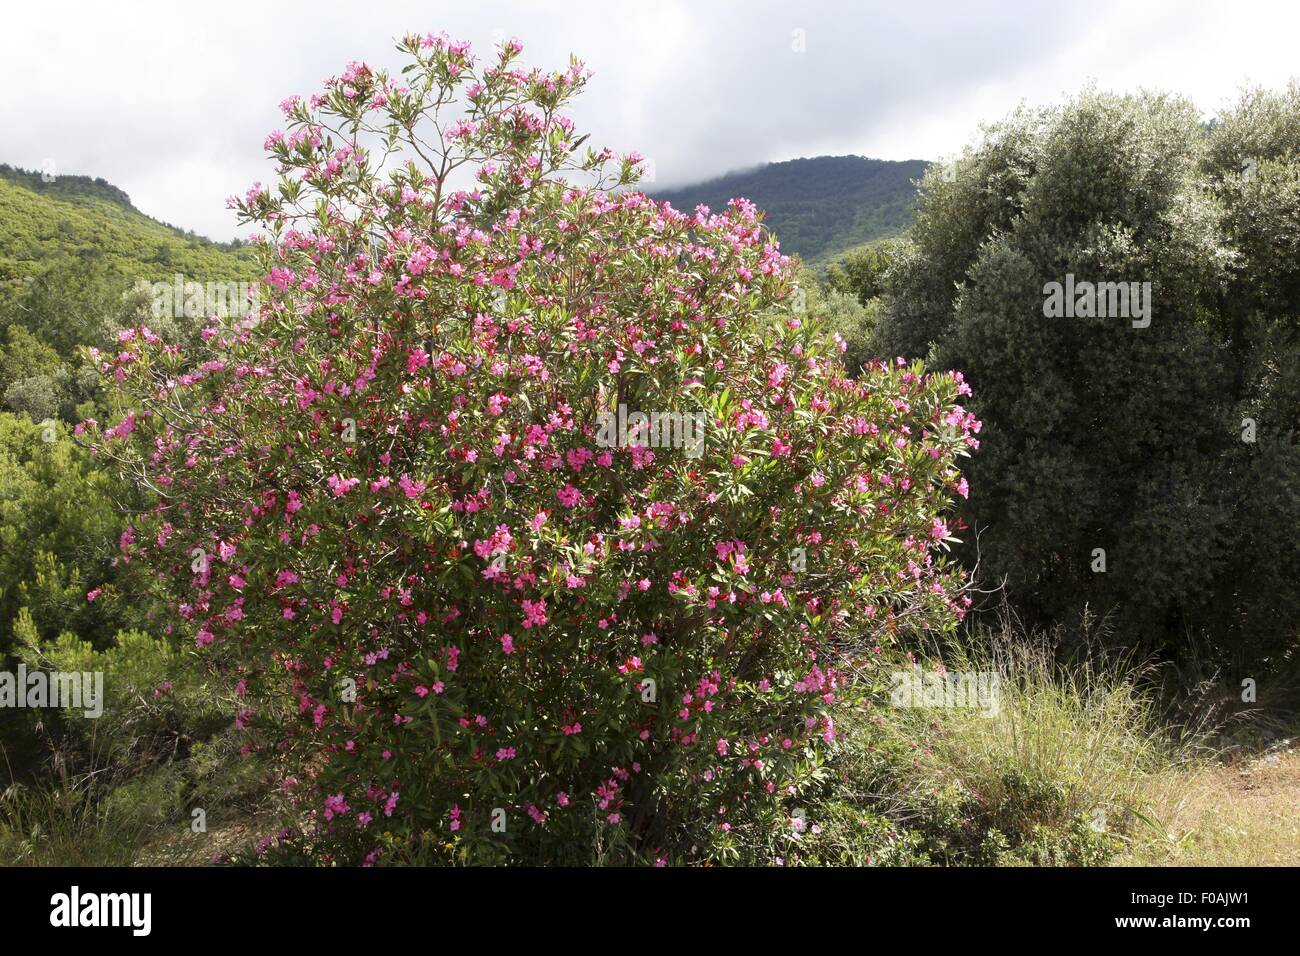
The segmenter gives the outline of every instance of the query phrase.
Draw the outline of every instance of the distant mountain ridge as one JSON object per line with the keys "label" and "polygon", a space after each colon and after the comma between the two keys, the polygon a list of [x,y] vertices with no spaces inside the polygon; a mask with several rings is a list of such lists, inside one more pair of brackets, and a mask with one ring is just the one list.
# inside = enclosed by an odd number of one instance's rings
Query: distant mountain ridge
{"label": "distant mountain ridge", "polygon": [[[52,260],[70,256],[101,261],[110,271],[130,277],[165,278],[176,272],[196,275],[232,272],[242,277],[253,273],[252,250],[237,243],[218,243],[154,219],[134,208],[126,192],[100,178],[64,174],[47,181],[41,173],[0,164],[0,284],[44,270]],[[911,224],[916,195],[915,184],[929,164],[924,160],[888,161],[856,156],[820,156],[766,164],[675,189],[646,188],[653,197],[688,212],[701,203],[719,211],[735,196],[751,200],[763,211],[784,252],[798,255],[811,265],[823,267],[857,246],[904,231]]]}
{"label": "distant mountain ridge", "polygon": [[35,192],[48,194],[53,197],[66,199],[95,196],[134,210],[130,198],[124,191],[101,178],[81,175],[52,175],[48,177],[43,173],[0,164],[0,177]]}
{"label": "distant mountain ridge", "polygon": [[930,163],[922,160],[889,161],[849,155],[794,159],[730,173],[705,182],[674,189],[646,189],[656,200],[667,200],[677,209],[688,212],[701,203],[720,211],[732,197],[745,197],[766,213],[766,225],[776,233],[784,253],[797,254],[812,265],[825,265],[854,246],[899,233],[911,224],[916,194],[915,184]]}

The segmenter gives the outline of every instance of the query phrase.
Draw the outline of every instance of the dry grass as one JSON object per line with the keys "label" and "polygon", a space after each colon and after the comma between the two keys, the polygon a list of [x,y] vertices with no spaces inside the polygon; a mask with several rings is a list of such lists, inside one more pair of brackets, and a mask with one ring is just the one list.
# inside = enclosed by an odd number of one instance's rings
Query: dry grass
{"label": "dry grass", "polygon": [[1292,749],[1230,764],[1208,765],[1167,772],[1153,781],[1150,796],[1153,821],[1161,832],[1135,844],[1116,862],[1120,865],[1239,866],[1300,866],[1300,750]]}
{"label": "dry grass", "polygon": [[1049,635],[1025,633],[1008,620],[1000,628],[983,629],[968,646],[949,648],[944,658],[948,670],[991,673],[999,678],[998,706],[993,713],[967,708],[886,711],[885,730],[901,740],[925,742],[915,761],[897,768],[897,776],[925,793],[951,784],[979,794],[995,805],[1002,800],[1007,774],[1056,791],[1066,820],[1101,812],[1118,819],[1143,805],[1149,781],[1175,767],[1182,756],[1162,731],[1145,669],[1124,659],[1091,654],[1062,665]]}

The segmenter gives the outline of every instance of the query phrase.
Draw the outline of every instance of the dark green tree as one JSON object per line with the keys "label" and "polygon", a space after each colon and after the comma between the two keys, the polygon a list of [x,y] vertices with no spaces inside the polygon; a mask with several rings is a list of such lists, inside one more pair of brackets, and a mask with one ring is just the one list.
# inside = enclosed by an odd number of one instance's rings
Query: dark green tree
{"label": "dark green tree", "polygon": [[[1088,92],[1058,110],[1022,111],[985,131],[984,142],[961,159],[948,177],[933,169],[924,179],[916,226],[886,277],[887,306],[877,327],[875,348],[883,353],[926,357],[933,367],[962,369],[975,390],[973,409],[985,423],[982,451],[969,462],[970,492],[966,554],[988,583],[1007,582],[1011,599],[1036,620],[1077,624],[1084,609],[1111,617],[1119,640],[1174,651],[1205,643],[1221,662],[1279,663],[1296,645],[1300,616],[1300,456],[1295,437],[1300,418],[1300,93],[1294,86],[1284,94],[1253,93],[1210,127],[1186,100],[1155,94],[1121,97]],[[1050,285],[1071,277],[1077,282],[1135,283],[1150,290],[1148,318],[1047,316]]]}

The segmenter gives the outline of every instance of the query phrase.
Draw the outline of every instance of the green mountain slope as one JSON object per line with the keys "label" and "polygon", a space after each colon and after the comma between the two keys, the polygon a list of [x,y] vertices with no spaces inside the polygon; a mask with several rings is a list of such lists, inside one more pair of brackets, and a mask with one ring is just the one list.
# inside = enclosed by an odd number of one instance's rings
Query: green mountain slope
{"label": "green mountain slope", "polygon": [[850,248],[900,232],[911,223],[915,191],[914,181],[920,178],[929,163],[919,160],[896,162],[853,156],[825,156],[768,164],[751,170],[732,173],[703,183],[673,190],[647,190],[657,199],[670,201],[674,207],[688,212],[701,203],[720,210],[733,196],[749,199],[767,213],[766,223],[780,239],[783,252],[797,254],[812,265],[825,265]]}
{"label": "green mountain slope", "polygon": [[[130,323],[124,294],[139,282],[173,281],[175,275],[199,283],[254,280],[258,272],[252,247],[236,243],[220,244],[154,220],[134,208],[124,192],[101,179],[65,175],[45,183],[40,174],[0,165],[0,344],[8,343],[7,355],[26,354],[31,365],[32,346],[19,346],[13,337],[24,330],[64,360],[73,360],[83,345],[104,346],[112,330]],[[0,405],[17,372],[0,370]],[[31,368],[25,369],[27,379],[36,374]]]}
{"label": "green mountain slope", "polygon": [[251,249],[232,244],[218,244],[151,219],[134,208],[125,193],[101,179],[78,176],[61,176],[46,184],[39,174],[0,165],[0,283],[37,275],[63,259],[97,260],[103,271],[129,279],[162,280],[178,272],[198,280],[252,278],[254,271]]}

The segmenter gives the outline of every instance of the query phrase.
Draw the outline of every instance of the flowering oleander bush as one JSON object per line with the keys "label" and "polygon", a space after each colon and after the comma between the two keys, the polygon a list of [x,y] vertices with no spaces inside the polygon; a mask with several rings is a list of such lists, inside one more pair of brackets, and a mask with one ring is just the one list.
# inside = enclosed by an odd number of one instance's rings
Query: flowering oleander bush
{"label": "flowering oleander bush", "polygon": [[[747,201],[683,214],[632,190],[640,157],[585,148],[561,110],[588,78],[577,60],[562,72],[519,69],[515,40],[481,67],[465,44],[430,35],[398,44],[410,62],[397,76],[355,62],[309,101],[286,100],[287,129],[266,140],[281,179],[236,201],[241,215],[264,226],[265,285],[255,321],[212,320],[201,354],[186,354],[142,326],[122,331],[118,354],[98,356],[118,392],[112,423],[84,425],[95,446],[157,495],[120,541],[124,557],[153,569],[182,635],[236,685],[248,751],[280,765],[289,824],[259,849],[336,863],[737,859],[743,833],[787,827],[789,802],[814,780],[834,728],[830,705],[869,689],[872,653],[898,635],[951,628],[969,601],[939,555],[952,496],[966,493],[953,459],[977,444],[978,423],[956,403],[967,390],[959,374],[922,375],[918,366],[872,365],[858,381],[847,378],[835,347],[793,311],[791,267]],[[642,432],[602,441],[602,423],[618,409],[702,416],[703,442],[691,448]]]}

